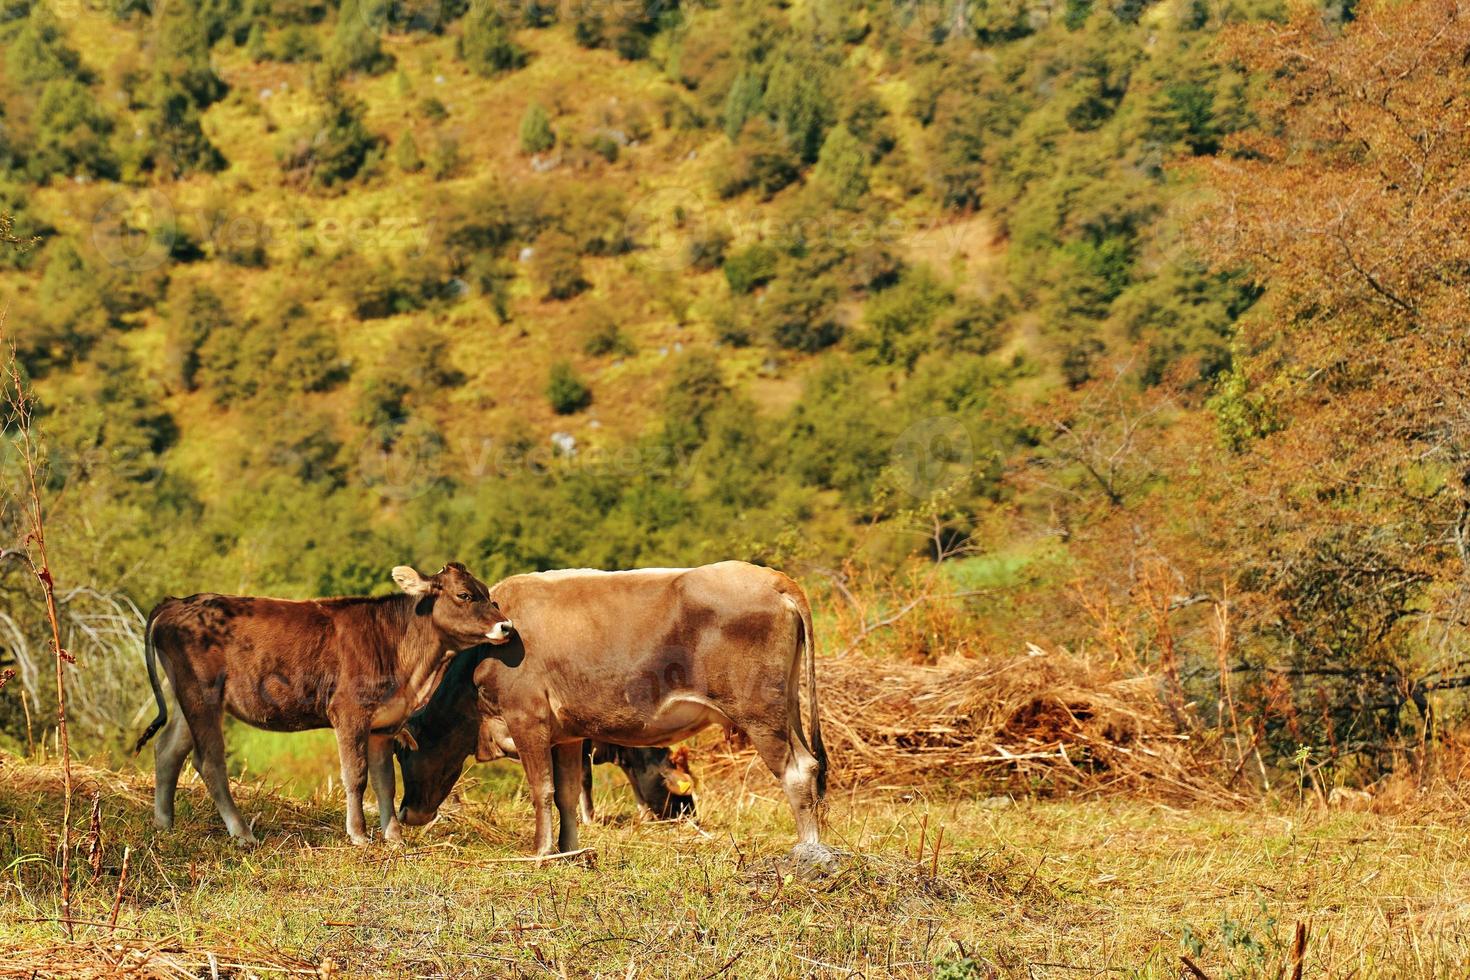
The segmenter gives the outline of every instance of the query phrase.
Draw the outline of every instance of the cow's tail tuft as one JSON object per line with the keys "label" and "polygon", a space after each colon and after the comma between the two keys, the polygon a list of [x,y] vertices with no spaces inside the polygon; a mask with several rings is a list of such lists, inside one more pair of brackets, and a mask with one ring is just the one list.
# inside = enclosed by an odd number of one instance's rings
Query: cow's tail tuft
{"label": "cow's tail tuft", "polygon": [[815,641],[810,604],[804,595],[798,595],[798,605],[803,634],[803,644],[807,667],[807,685],[809,690],[811,714],[810,723],[810,747],[817,763],[817,792],[819,800],[825,797],[829,765],[826,749],[822,738],[815,665]]}
{"label": "cow's tail tuft", "polygon": [[154,639],[154,630],[156,621],[162,606],[154,609],[148,618],[145,628],[145,660],[152,689],[158,708],[158,714],[135,743],[133,750],[134,755],[138,754],[149,740],[166,724],[168,717],[167,703],[162,691],[158,675],[156,645]]}

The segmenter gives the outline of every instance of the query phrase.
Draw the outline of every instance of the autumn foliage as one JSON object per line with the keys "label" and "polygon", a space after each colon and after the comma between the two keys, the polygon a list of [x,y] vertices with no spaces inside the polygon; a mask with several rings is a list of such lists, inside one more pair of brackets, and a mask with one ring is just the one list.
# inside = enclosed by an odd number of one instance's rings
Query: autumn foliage
{"label": "autumn foliage", "polygon": [[1248,25],[1223,35],[1223,55],[1262,78],[1258,128],[1228,139],[1225,153],[1190,167],[1211,193],[1195,226],[1195,240],[1219,268],[1248,269],[1266,293],[1238,326],[1234,367],[1214,402],[1223,441],[1235,452],[1227,469],[1224,538],[1239,560],[1253,615],[1255,662],[1274,661],[1276,670],[1257,692],[1278,711],[1281,739],[1325,742],[1337,756],[1358,753],[1381,762],[1413,704],[1419,709],[1418,739],[1432,734],[1437,692],[1465,686],[1463,648],[1470,615],[1470,349],[1465,300],[1470,241],[1470,4],[1451,0],[1392,3],[1374,0],[1341,26],[1318,9],[1298,9],[1285,22]]}

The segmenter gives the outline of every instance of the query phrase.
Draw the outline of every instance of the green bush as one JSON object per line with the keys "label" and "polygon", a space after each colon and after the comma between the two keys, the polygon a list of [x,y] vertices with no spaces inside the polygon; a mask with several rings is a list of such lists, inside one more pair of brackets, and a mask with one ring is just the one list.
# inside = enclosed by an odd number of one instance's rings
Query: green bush
{"label": "green bush", "polygon": [[731,255],[724,261],[723,272],[732,292],[745,295],[774,277],[780,254],[769,245],[757,242]]}
{"label": "green bush", "polygon": [[534,154],[546,152],[556,145],[556,137],[544,108],[537,103],[532,103],[522,118],[519,129],[520,145],[523,153]]}
{"label": "green bush", "polygon": [[622,357],[636,354],[636,348],[622,331],[610,313],[602,309],[597,309],[591,316],[583,344],[583,352],[594,357],[613,355]]}
{"label": "green bush", "polygon": [[393,57],[382,50],[377,28],[386,23],[391,0],[341,0],[327,61],[334,72],[341,74],[356,72],[377,74],[387,70],[395,63]]}
{"label": "green bush", "polygon": [[495,4],[487,2],[473,2],[464,20],[463,31],[457,43],[457,55],[477,74],[488,78],[524,67],[529,56],[527,51],[515,42]]}
{"label": "green bush", "polygon": [[371,156],[380,150],[382,139],[368,131],[363,121],[364,108],[361,103],[333,87],[327,92],[318,110],[315,122],[309,130],[297,136],[283,157],[283,166],[288,174],[322,188],[336,187],[358,176]]}
{"label": "green bush", "polygon": [[531,265],[534,277],[542,286],[544,299],[563,300],[572,298],[588,288],[589,284],[584,277],[581,258],[575,241],[571,236],[559,231],[550,231],[536,239]]}
{"label": "green bush", "polygon": [[566,361],[558,361],[550,370],[547,389],[547,396],[554,411],[558,414],[573,414],[591,405],[592,395],[590,388],[579,378],[571,364]]}
{"label": "green bush", "polygon": [[393,157],[395,165],[404,173],[415,173],[422,169],[424,165],[419,153],[416,141],[412,132],[405,132],[395,145]]}

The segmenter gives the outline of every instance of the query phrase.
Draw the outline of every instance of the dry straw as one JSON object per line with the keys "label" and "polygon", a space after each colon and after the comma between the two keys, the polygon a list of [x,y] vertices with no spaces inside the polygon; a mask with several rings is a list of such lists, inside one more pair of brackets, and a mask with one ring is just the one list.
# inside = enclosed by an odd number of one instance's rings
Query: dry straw
{"label": "dry straw", "polygon": [[[1032,646],[1026,654],[999,661],[952,657],[931,665],[909,665],[850,656],[821,662],[818,682],[824,730],[832,765],[833,785],[871,789],[935,788],[963,785],[998,793],[1055,796],[1131,794],[1179,804],[1244,801],[1216,778],[1219,763],[1201,743],[1176,725],[1160,696],[1157,679],[1146,676],[1122,677],[1083,658],[1064,653],[1049,653]],[[750,750],[729,744],[705,756],[704,774],[715,777],[747,769]]]}

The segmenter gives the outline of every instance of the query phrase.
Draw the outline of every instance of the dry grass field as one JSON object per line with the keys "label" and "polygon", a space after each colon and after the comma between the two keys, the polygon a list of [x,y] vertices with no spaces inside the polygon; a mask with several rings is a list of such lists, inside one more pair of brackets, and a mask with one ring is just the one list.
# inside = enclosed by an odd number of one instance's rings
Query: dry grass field
{"label": "dry grass field", "polygon": [[1296,926],[1306,926],[1303,977],[1462,977],[1470,973],[1470,858],[1464,802],[1447,795],[1385,813],[1326,810],[1313,802],[1183,810],[1131,800],[1047,802],[969,795],[941,799],[839,793],[831,800],[828,839],[847,854],[836,875],[808,879],[785,864],[791,818],[764,776],[703,786],[699,824],[639,824],[623,786],[601,773],[596,794],[605,821],[586,833],[595,861],[539,865],[522,859],[529,847],[529,808],[513,770],[480,769],[462,800],[400,848],[347,846],[340,827],[341,803],[334,793],[292,798],[248,778],[238,792],[264,843],[249,851],[230,844],[195,776],[185,782],[176,831],[157,835],[147,824],[152,780],[102,769],[80,769],[81,815],[100,790],[100,834],[78,841],[75,944],[66,944],[60,927],[52,829],[59,816],[59,775],[53,768],[8,757],[0,767],[0,835],[10,856],[0,889],[0,977],[290,976],[821,977],[1291,977]]}

